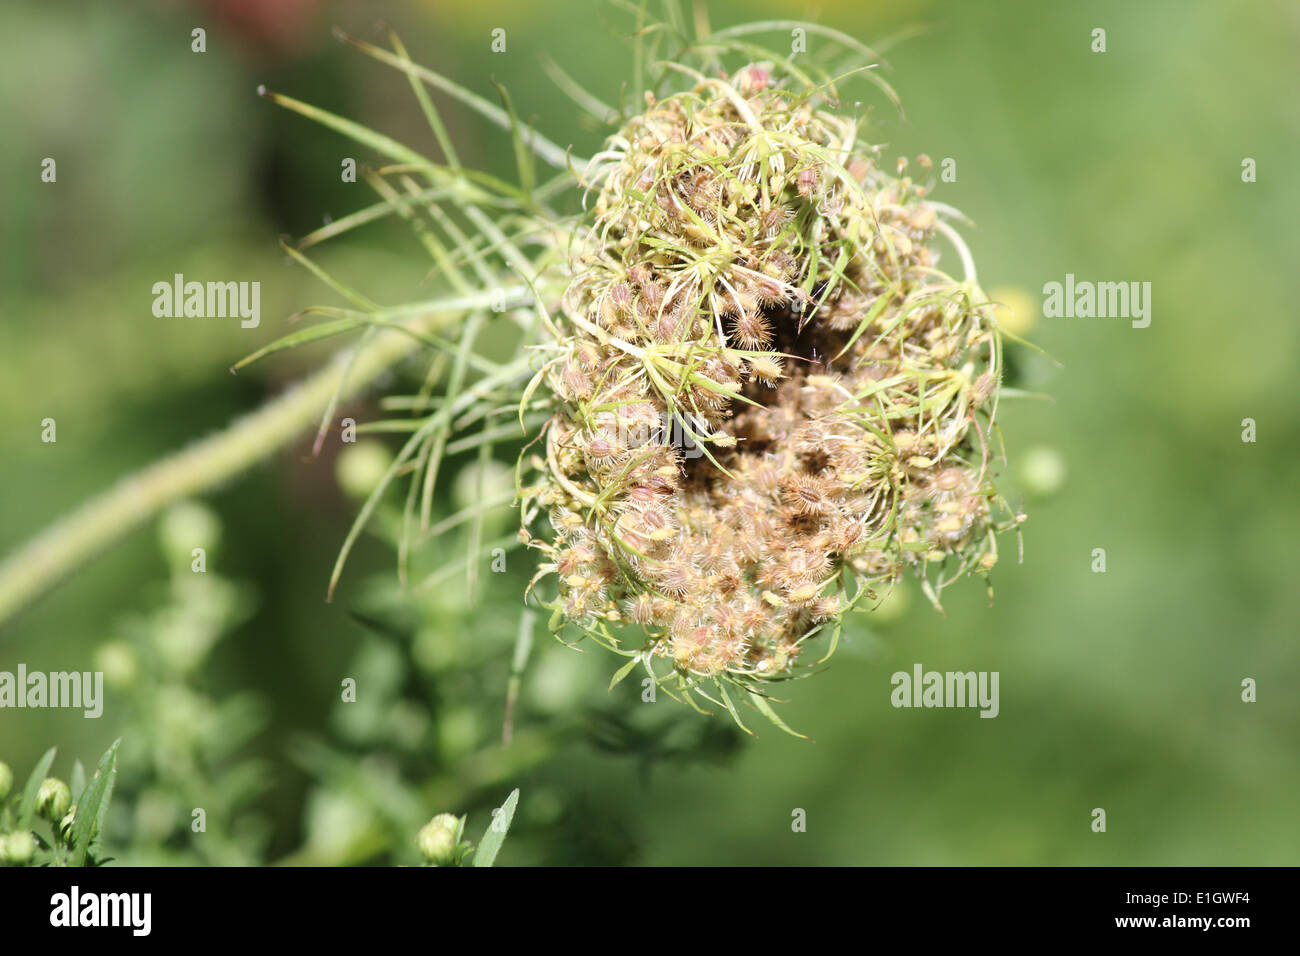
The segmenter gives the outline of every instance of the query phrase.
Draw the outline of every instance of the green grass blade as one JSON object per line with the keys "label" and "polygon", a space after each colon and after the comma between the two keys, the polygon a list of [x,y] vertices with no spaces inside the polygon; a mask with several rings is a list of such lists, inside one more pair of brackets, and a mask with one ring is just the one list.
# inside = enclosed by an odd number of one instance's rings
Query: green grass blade
{"label": "green grass blade", "polygon": [[97,769],[78,804],[70,836],[72,851],[70,862],[72,866],[83,866],[96,831],[102,834],[102,828],[117,773],[117,751],[122,739],[118,738],[100,759]]}
{"label": "green grass blade", "polygon": [[69,782],[73,804],[77,803],[86,786],[86,776],[84,766],[79,759],[74,762],[72,774]]}
{"label": "green grass blade", "polygon": [[473,864],[476,867],[491,867],[495,860],[505,840],[517,806],[520,791],[517,787],[508,797],[503,805],[495,813],[475,853]]}

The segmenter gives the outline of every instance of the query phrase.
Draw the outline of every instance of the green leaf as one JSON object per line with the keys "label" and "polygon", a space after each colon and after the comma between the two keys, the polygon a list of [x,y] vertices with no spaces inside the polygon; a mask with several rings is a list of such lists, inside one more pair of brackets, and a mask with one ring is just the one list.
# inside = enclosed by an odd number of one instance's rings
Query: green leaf
{"label": "green leaf", "polygon": [[[491,457],[492,444],[486,440],[480,447],[477,461],[476,484],[476,496],[481,503],[484,499],[486,474]],[[478,554],[482,544],[485,514],[488,508],[478,508],[473,511],[470,529],[469,548],[471,554]],[[478,587],[479,561],[467,561],[466,568],[467,575],[466,586],[468,598],[471,603],[477,600]]]}
{"label": "green leaf", "polygon": [[504,842],[513,818],[518,801],[520,792],[517,787],[508,797],[503,805],[494,813],[493,820],[486,830],[474,857],[473,866],[478,867],[491,867]]}
{"label": "green leaf", "polygon": [[51,747],[40,759],[26,782],[18,807],[17,824],[17,829],[27,829],[35,812],[37,799],[41,783],[46,777],[55,758],[57,748]]}
{"label": "green leaf", "polygon": [[[336,37],[375,59],[408,73],[417,76],[426,83],[459,100],[500,128],[510,130],[512,121],[505,111],[442,75],[349,35],[336,27],[334,31]],[[521,131],[528,133],[528,145],[543,161],[559,169],[567,169],[569,164],[567,152],[526,124],[520,123]],[[291,101],[282,104],[317,119],[327,125],[334,125],[339,120],[331,114],[312,116],[324,111],[307,112],[304,108],[307,104]],[[364,128],[349,129],[337,127],[344,133],[358,139]],[[586,164],[586,160],[574,158],[573,164],[579,168]],[[398,145],[389,140],[385,145]],[[277,97],[276,102],[289,98]],[[380,141],[389,139],[381,136]]]}
{"label": "green leaf", "polygon": [[319,456],[322,449],[336,410],[342,398],[349,378],[364,347],[376,333],[375,326],[370,326],[362,335],[359,342],[348,351],[342,363],[341,371],[331,395],[324,409],[312,449],[313,456]]}
{"label": "green leaf", "polygon": [[612,691],[636,666],[640,661],[640,656],[638,655],[633,657],[624,665],[619,668],[612,677],[607,691]]}
{"label": "green leaf", "polygon": [[245,367],[272,353],[295,347],[302,344],[339,334],[359,327],[363,324],[358,320],[349,318],[328,322],[324,322],[282,337],[255,352],[236,363],[232,368],[233,372]]}
{"label": "green leaf", "polygon": [[280,244],[283,251],[322,282],[342,297],[347,299],[359,308],[370,313],[382,311],[379,305],[350,287],[336,279],[292,245],[282,240]]}
{"label": "green leaf", "polygon": [[74,804],[78,801],[86,786],[86,776],[84,767],[79,759],[74,762],[72,774],[70,781],[70,790],[72,795],[72,799]]}
{"label": "green leaf", "polygon": [[[452,403],[448,403],[438,410],[430,420],[432,442],[423,476],[420,515],[420,529],[427,531],[430,525],[433,508],[434,492],[453,422],[452,416],[457,407]],[[447,396],[461,395],[474,343],[484,323],[484,316],[480,313],[473,313],[469,318],[461,331],[460,346],[454,360],[447,386]]]}
{"label": "green leaf", "polygon": [[117,738],[100,759],[97,769],[78,804],[70,838],[72,852],[70,863],[74,866],[84,866],[90,845],[97,829],[101,834],[117,771],[117,752],[122,738]]}
{"label": "green leaf", "polygon": [[520,128],[520,124],[515,114],[510,96],[504,86],[492,78],[492,83],[496,88],[504,109],[510,121],[510,130],[521,188],[527,193],[531,194],[535,187],[535,170],[533,164],[533,155],[525,144]]}
{"label": "green leaf", "polygon": [[737,709],[732,701],[724,683],[718,682],[718,688],[724,705],[737,725],[746,733],[752,737],[757,735],[745,725],[741,718]]}
{"label": "green leaf", "polygon": [[868,312],[858,326],[853,334],[845,345],[836,356],[836,359],[840,358],[854,345],[857,340],[871,325],[877,319],[893,298],[892,292],[886,291],[879,295]]}
{"label": "green leaf", "polygon": [[[354,212],[317,229],[298,240],[297,248],[301,251],[355,228],[381,219],[398,211],[400,203],[387,199],[381,202]],[[412,199],[416,201],[432,201],[447,197],[450,191],[445,187],[437,187],[425,190]]]}
{"label": "green leaf", "polygon": [[521,617],[507,683],[504,720],[503,725],[503,743],[509,745],[513,735],[514,712],[522,685],[523,675],[532,650],[536,613],[532,608],[524,607]]}
{"label": "green leaf", "polygon": [[543,69],[557,86],[581,108],[595,118],[608,125],[615,123],[619,118],[617,110],[600,100],[581,86],[550,57],[544,53],[539,56]]}
{"label": "green leaf", "polygon": [[747,691],[754,706],[770,721],[776,726],[790,735],[806,740],[812,739],[791,729],[777,714],[765,697],[754,691]]}
{"label": "green leaf", "polygon": [[449,165],[453,167],[460,167],[459,160],[439,114],[419,79],[406,49],[395,31],[389,29],[389,36],[395,52],[406,65],[408,79],[422,111],[428,122]]}
{"label": "green leaf", "polygon": [[389,137],[371,130],[364,126],[290,97],[270,91],[259,86],[258,93],[280,106],[287,108],[332,129],[351,139],[396,161],[418,165],[429,165],[428,159],[406,146]]}
{"label": "green leaf", "polygon": [[820,660],[816,662],[819,665],[824,663],[834,655],[841,637],[843,626],[843,618],[841,617],[836,620],[830,645],[825,655]]}

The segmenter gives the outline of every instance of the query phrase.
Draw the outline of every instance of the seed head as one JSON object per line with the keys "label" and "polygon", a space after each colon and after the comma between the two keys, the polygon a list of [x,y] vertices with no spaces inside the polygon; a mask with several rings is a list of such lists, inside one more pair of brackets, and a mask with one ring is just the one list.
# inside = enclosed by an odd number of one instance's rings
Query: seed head
{"label": "seed head", "polygon": [[755,310],[741,313],[734,319],[733,334],[733,339],[740,348],[748,350],[757,350],[766,348],[771,341],[771,323],[761,311]]}
{"label": "seed head", "polygon": [[945,277],[931,244],[945,207],[933,205],[906,175],[906,163],[885,168],[853,118],[822,106],[833,98],[779,64],[750,64],[733,75],[702,77],[690,88],[654,98],[610,140],[588,184],[597,197],[573,244],[570,287],[555,322],[565,360],[547,380],[556,399],[543,477],[532,496],[549,509],[556,540],[544,569],[555,571],[559,614],[616,642],[626,621],[649,636],[642,652],[663,660],[686,685],[697,677],[722,677],[742,685],[789,676],[810,631],[897,580],[909,567],[928,575],[937,563],[985,574],[996,560],[995,532],[1009,526],[992,485],[987,437],[1000,375],[997,331],[977,286]]}

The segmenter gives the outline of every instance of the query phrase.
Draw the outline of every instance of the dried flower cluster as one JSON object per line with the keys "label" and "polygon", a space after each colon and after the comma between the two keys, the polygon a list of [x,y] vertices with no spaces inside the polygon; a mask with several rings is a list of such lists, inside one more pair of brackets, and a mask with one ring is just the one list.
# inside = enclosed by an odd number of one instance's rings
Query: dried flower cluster
{"label": "dried flower cluster", "polygon": [[833,111],[833,95],[753,64],[730,78],[693,75],[694,88],[647,104],[592,162],[586,185],[597,192],[590,230],[576,239],[571,284],[556,322],[558,352],[540,372],[558,401],[537,459],[545,475],[529,496],[549,516],[554,535],[524,538],[547,555],[541,571],[558,577],[557,615],[649,660],[666,658],[683,681],[728,677],[752,688],[754,680],[788,676],[808,637],[911,567],[940,569],[939,587],[968,571],[985,573],[995,565],[1000,502],[991,483],[989,442],[999,376],[1000,346],[986,300],[971,277],[959,282],[938,271],[931,243],[938,230],[958,241],[901,160],[892,175],[857,137],[858,122]]}

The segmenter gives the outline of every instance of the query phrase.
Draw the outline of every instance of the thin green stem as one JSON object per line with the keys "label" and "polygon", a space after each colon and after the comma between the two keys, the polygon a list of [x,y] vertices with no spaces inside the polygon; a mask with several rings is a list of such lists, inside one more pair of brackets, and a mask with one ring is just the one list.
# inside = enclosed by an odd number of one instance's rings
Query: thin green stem
{"label": "thin green stem", "polygon": [[[352,357],[346,349],[325,367],[257,411],[193,445],[122,479],[117,485],[96,496],[12,552],[0,564],[0,625],[83,563],[177,500],[205,491],[237,475],[310,428],[335,393],[345,372],[348,380],[342,396],[357,394],[381,373],[421,347],[413,336],[384,330]],[[464,314],[459,310],[430,314],[409,323],[410,330],[421,333]],[[519,295],[519,289],[506,289],[506,299]],[[489,301],[489,293],[482,293],[483,302]]]}

